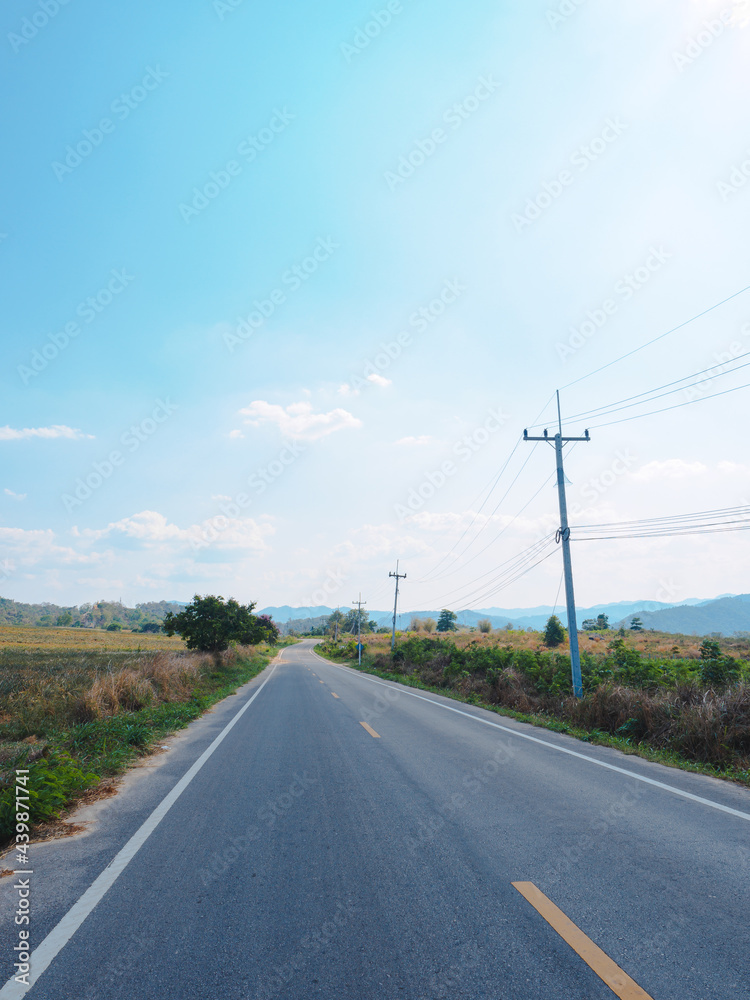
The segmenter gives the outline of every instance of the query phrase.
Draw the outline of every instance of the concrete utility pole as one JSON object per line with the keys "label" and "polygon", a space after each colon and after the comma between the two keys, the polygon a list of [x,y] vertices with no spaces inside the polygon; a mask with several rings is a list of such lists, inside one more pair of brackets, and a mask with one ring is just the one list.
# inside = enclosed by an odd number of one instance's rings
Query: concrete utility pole
{"label": "concrete utility pole", "polygon": [[389,571],[389,578],[395,577],[396,581],[395,590],[394,613],[393,618],[392,639],[391,646],[392,651],[395,649],[395,636],[397,617],[397,605],[398,597],[399,581],[401,578],[405,579],[407,575],[398,573],[399,562],[397,559],[397,569],[395,573]]}
{"label": "concrete utility pole", "polygon": [[361,612],[363,604],[368,603],[361,600],[361,591],[359,595],[359,600],[351,602],[358,605],[358,618],[357,622],[358,628],[358,665],[361,666],[361,650],[362,646],[361,639]]}
{"label": "concrete utility pole", "polygon": [[557,482],[560,517],[560,527],[555,535],[558,543],[562,542],[563,561],[567,609],[568,632],[570,645],[572,680],[574,695],[580,698],[582,694],[582,686],[579,649],[570,547],[570,528],[568,524],[567,507],[563,461],[563,447],[565,443],[577,441],[590,441],[589,433],[586,429],[584,437],[563,437],[562,431],[559,390],[557,396],[558,418],[558,433],[551,439],[546,428],[542,437],[530,437],[524,429],[524,441],[545,441],[554,446],[556,454]]}

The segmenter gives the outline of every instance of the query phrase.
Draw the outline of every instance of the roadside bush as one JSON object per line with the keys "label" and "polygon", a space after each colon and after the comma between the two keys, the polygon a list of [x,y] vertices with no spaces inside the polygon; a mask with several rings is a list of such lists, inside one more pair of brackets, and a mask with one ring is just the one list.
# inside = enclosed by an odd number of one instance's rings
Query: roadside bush
{"label": "roadside bush", "polygon": [[[28,765],[29,825],[57,818],[72,796],[100,780],[97,774],[83,771],[76,761],[65,751],[57,751]],[[0,789],[0,840],[6,840],[12,837],[15,831],[15,783]],[[14,782],[16,776],[11,771],[10,780]]]}

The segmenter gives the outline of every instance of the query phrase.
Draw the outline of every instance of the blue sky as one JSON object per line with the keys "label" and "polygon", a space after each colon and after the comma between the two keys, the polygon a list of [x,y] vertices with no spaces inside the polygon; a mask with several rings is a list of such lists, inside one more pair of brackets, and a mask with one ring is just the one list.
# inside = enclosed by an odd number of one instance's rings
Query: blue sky
{"label": "blue sky", "polygon": [[[396,558],[406,572],[404,608],[554,604],[561,576],[558,553],[502,591],[493,589],[491,571],[558,526],[550,450],[520,445],[481,511],[482,501],[526,425],[554,416],[551,394],[749,285],[750,133],[746,108],[750,46],[746,3],[661,0],[449,4],[445,2],[265,4],[253,0],[103,7],[88,0],[25,0],[2,14],[5,159],[0,247],[4,280],[0,512],[2,596],[63,604],[120,597],[130,603],[213,592],[266,604],[348,604],[361,591],[371,607],[387,606]],[[605,523],[750,503],[750,472],[744,424],[747,389],[662,414],[598,429],[567,460],[574,522]],[[672,600],[747,591],[748,540],[740,534],[575,545],[577,595],[581,604],[632,598]],[[562,391],[564,416],[612,403],[750,351],[750,291],[635,355]],[[744,384],[744,373],[721,370],[705,394]]]}

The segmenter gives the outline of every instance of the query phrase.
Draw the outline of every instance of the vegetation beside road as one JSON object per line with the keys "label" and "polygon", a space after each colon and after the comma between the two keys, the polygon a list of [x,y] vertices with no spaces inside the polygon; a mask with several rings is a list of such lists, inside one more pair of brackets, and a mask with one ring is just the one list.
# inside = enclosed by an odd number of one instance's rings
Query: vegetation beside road
{"label": "vegetation beside road", "polygon": [[[543,646],[541,633],[502,631],[483,633],[452,633],[445,635],[400,635],[392,654],[389,635],[363,635],[362,669],[382,677],[433,691],[585,739],[674,765],[750,784],[750,642],[745,638],[720,640],[642,632],[601,633],[582,651],[583,699],[572,697],[569,648],[565,642],[552,649]],[[356,642],[327,640],[317,647],[322,656],[357,667]]]}
{"label": "vegetation beside road", "polygon": [[[16,640],[23,631],[29,633],[26,644],[0,647],[0,843],[7,843],[14,830],[12,787],[16,768],[30,769],[31,821],[35,825],[56,819],[85,790],[122,771],[138,756],[149,753],[167,734],[183,727],[259,673],[279,648],[266,643],[243,647],[231,642],[228,651],[211,653],[187,651],[183,640],[162,636],[139,636],[106,632],[107,652],[100,651],[94,642],[84,649],[34,644],[35,629],[13,629]],[[78,638],[94,639],[92,632],[71,628]],[[134,650],[131,641],[138,638],[146,649]],[[58,630],[44,629],[45,634],[59,634]]]}

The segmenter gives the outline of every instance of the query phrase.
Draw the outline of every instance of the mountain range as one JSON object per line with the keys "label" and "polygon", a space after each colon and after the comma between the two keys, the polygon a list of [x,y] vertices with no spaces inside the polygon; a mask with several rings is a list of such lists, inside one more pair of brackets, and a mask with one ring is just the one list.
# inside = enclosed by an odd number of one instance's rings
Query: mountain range
{"label": "mountain range", "polygon": [[[640,617],[645,628],[670,633],[705,635],[713,633],[729,635],[750,630],[750,594],[742,595],[722,595],[718,598],[705,600],[692,598],[670,604],[651,600],[624,601],[576,609],[579,628],[584,620],[595,619],[601,614],[607,615],[611,627],[629,626],[634,616]],[[515,629],[542,629],[551,614],[557,614],[563,624],[567,625],[567,616],[564,607],[538,606],[537,607],[508,609],[493,607],[477,610],[457,612],[457,619],[460,625],[475,626],[481,619],[489,619],[494,628],[503,627],[509,624]],[[295,629],[304,631],[304,623],[314,619],[316,625],[334,610],[325,606],[307,607],[286,606],[265,607],[260,613],[270,614],[279,625],[294,622]],[[413,618],[438,618],[440,611],[433,609],[399,614],[397,624],[398,629],[405,629]],[[382,625],[391,625],[392,611],[370,611],[370,618]]]}

